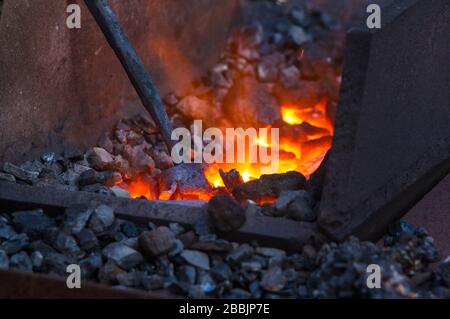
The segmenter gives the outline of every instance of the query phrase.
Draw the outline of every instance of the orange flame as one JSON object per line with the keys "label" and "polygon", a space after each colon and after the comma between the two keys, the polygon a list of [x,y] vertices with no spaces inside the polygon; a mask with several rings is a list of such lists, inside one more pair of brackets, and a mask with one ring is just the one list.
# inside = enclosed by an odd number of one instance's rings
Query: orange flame
{"label": "orange flame", "polygon": [[139,198],[144,197],[149,200],[156,199],[156,197],[152,191],[151,187],[149,182],[145,180],[145,178],[141,176],[138,176],[138,177],[129,182],[126,188],[130,194],[132,198]]}

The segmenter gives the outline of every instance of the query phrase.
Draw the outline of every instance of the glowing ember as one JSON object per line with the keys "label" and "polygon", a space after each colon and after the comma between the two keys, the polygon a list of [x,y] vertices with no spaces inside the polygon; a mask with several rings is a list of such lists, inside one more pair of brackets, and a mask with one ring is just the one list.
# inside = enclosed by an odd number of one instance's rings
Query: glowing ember
{"label": "glowing ember", "polygon": [[146,181],[144,177],[140,176],[129,182],[126,188],[129,192],[132,198],[139,198],[144,197],[147,199],[156,199],[154,194],[151,189],[150,184],[148,181]]}
{"label": "glowing ember", "polygon": [[[281,106],[281,112],[283,121],[288,124],[288,128],[284,133],[280,135],[280,142],[278,170],[270,173],[285,173],[291,171],[298,171],[308,177],[318,168],[328,150],[331,146],[331,139],[333,132],[333,126],[326,111],[326,100],[324,99],[312,108],[303,108],[299,106]],[[260,177],[262,165],[256,164],[213,164],[205,173],[206,177],[212,186],[216,188],[224,186],[219,173],[219,169],[226,171],[234,169],[240,172],[243,179],[246,182]],[[308,124],[310,129],[302,139],[295,133],[295,128],[303,124]],[[268,140],[256,139],[255,142],[259,145],[271,149]],[[288,129],[292,126],[292,130]],[[268,202],[272,202],[271,198]]]}

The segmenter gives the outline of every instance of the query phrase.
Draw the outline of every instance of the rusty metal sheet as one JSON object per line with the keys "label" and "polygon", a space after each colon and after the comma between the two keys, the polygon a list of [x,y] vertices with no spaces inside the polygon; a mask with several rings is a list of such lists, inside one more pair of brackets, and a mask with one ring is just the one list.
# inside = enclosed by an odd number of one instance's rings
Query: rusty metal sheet
{"label": "rusty metal sheet", "polygon": [[66,281],[62,278],[48,275],[33,273],[21,272],[10,270],[4,270],[0,269],[0,298],[3,299],[93,299],[149,299],[172,298],[174,297],[165,291],[155,292],[147,292],[130,289],[110,287],[94,283],[82,283],[81,289],[71,289],[67,288]]}

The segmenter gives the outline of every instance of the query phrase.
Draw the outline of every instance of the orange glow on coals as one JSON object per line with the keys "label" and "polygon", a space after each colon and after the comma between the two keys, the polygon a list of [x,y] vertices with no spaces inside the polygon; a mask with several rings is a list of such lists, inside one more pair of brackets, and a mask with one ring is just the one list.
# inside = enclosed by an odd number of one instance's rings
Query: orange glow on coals
{"label": "orange glow on coals", "polygon": [[127,184],[126,189],[130,194],[131,197],[136,199],[137,198],[145,197],[147,199],[156,199],[156,197],[152,191],[151,188],[150,183],[143,178],[142,176],[138,176]]}
{"label": "orange glow on coals", "polygon": [[[308,177],[318,168],[328,150],[330,149],[333,130],[333,125],[326,111],[326,105],[327,101],[324,99],[313,107],[305,108],[294,105],[285,105],[280,108],[283,121],[288,124],[287,129],[280,130],[280,139],[278,169],[270,173],[283,173],[291,171],[298,171]],[[215,164],[210,166],[205,173],[206,177],[212,186],[216,188],[225,186],[219,173],[219,168],[226,172],[235,169],[239,172],[245,182],[256,179],[260,177],[262,164],[257,163],[255,164]],[[271,149],[270,140],[255,139],[255,142],[261,147]],[[308,125],[309,129],[301,133],[296,132],[295,128],[301,125]],[[288,129],[291,125],[292,130]]]}

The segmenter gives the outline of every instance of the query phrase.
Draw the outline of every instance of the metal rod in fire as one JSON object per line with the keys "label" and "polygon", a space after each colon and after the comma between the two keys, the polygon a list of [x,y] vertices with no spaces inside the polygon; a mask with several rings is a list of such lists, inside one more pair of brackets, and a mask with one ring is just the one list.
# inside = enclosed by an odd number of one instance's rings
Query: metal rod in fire
{"label": "metal rod in fire", "polygon": [[143,104],[159,128],[164,141],[170,152],[173,145],[171,138],[172,127],[158,91],[147,69],[130,42],[107,0],[85,0],[85,3],[101,29],[111,47],[119,59]]}

